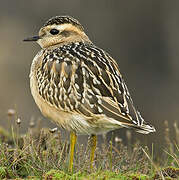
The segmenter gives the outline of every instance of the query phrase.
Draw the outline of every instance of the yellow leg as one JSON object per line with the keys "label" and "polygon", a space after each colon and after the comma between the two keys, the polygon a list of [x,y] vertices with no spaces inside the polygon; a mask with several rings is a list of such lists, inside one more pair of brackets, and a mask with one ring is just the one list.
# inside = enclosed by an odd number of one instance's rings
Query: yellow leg
{"label": "yellow leg", "polygon": [[94,155],[96,147],[97,140],[97,136],[96,135],[92,135],[90,139],[91,152],[90,155],[90,169],[92,170],[93,167]]}
{"label": "yellow leg", "polygon": [[70,158],[69,167],[69,171],[72,172],[73,168],[74,151],[77,137],[75,133],[73,132],[71,132],[70,135]]}

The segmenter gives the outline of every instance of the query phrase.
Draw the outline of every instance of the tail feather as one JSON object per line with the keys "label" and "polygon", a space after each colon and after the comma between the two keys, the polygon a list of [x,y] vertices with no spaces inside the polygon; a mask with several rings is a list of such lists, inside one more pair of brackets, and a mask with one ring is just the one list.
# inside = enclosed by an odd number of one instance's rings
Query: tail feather
{"label": "tail feather", "polygon": [[151,125],[147,124],[142,124],[144,125],[137,127],[139,128],[134,130],[136,130],[136,132],[144,134],[148,134],[154,132],[156,132],[155,128]]}
{"label": "tail feather", "polygon": [[154,132],[156,132],[155,128],[153,126],[146,123],[140,126],[141,125],[138,125],[130,123],[121,123],[121,126],[128,128],[131,128],[135,130],[136,132],[144,134],[148,134]]}

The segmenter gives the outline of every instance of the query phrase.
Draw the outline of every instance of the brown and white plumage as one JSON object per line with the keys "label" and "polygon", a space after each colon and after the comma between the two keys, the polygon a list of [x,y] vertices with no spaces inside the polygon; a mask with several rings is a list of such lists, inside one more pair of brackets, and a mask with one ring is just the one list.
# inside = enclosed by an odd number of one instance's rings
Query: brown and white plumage
{"label": "brown and white plumage", "polygon": [[91,135],[91,144],[90,167],[93,168],[94,155],[97,140],[96,138],[96,134],[108,132],[108,131],[122,127],[132,128],[141,133],[147,134],[156,131],[154,127],[146,123],[134,106],[130,95],[115,60],[107,53],[93,44],[85,33],[83,28],[79,22],[73,18],[68,16],[58,16],[52,18],[45,23],[39,31],[39,35],[34,37],[25,39],[25,41],[36,41],[43,48],[34,58],[31,66],[30,77],[30,85],[33,98],[43,114],[51,119],[59,125],[70,131],[71,133],[70,140],[71,138],[70,154],[69,169],[72,173],[73,167],[74,150],[76,141],[76,134],[87,134]]}
{"label": "brown and white plumage", "polygon": [[[41,28],[37,41],[43,49],[37,54],[33,61],[31,69],[30,78],[31,88],[32,94],[37,104],[44,115],[50,118],[59,125],[71,131],[82,134],[98,134],[122,127],[133,128],[138,132],[146,134],[155,131],[154,127],[146,123],[134,106],[133,102],[126,85],[119,70],[119,68],[115,60],[107,53],[103,50],[97,47],[92,43],[84,32],[83,28],[77,20],[67,16],[60,16],[51,19]],[[55,29],[59,30],[59,35],[52,35],[49,33],[51,29]],[[29,41],[33,39],[25,39]]]}

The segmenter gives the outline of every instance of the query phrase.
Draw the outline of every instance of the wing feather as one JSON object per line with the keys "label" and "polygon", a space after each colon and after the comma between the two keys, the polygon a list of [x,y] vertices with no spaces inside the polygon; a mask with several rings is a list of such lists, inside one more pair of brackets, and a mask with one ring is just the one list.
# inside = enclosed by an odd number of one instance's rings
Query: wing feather
{"label": "wing feather", "polygon": [[52,52],[48,52],[44,57],[41,68],[37,72],[37,77],[39,88],[39,92],[44,99],[50,104],[58,108],[72,113],[76,112],[87,117],[100,116],[105,116],[113,119],[126,127],[133,127],[142,132],[146,130],[141,127],[145,126],[148,131],[149,128],[134,106],[133,102],[126,85],[120,72],[116,61],[112,58],[104,51],[91,44],[78,43],[74,43],[69,46],[64,46],[59,48],[54,51],[52,56]]}

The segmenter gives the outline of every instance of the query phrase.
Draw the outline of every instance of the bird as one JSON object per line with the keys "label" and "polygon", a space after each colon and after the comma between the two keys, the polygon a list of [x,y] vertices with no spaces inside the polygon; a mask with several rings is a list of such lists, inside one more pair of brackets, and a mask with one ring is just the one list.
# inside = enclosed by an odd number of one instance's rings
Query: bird
{"label": "bird", "polygon": [[89,38],[85,32],[84,28],[78,20],[70,16],[55,16],[46,21],[39,31],[38,35],[24,39],[24,41],[35,41],[40,45],[41,49],[34,58],[31,65],[30,74],[30,89],[35,102],[44,116],[49,118],[59,126],[64,128],[70,132],[70,138],[69,171],[73,171],[73,166],[74,152],[77,136],[77,135],[82,134],[89,135],[91,140],[90,166],[91,170],[93,168],[95,151],[97,144],[97,135],[106,133],[113,130],[125,127],[133,129],[137,132],[144,134],[147,134],[156,131],[154,127],[145,121],[134,105],[130,94],[122,76],[117,61],[113,58],[105,51],[94,44]]}

